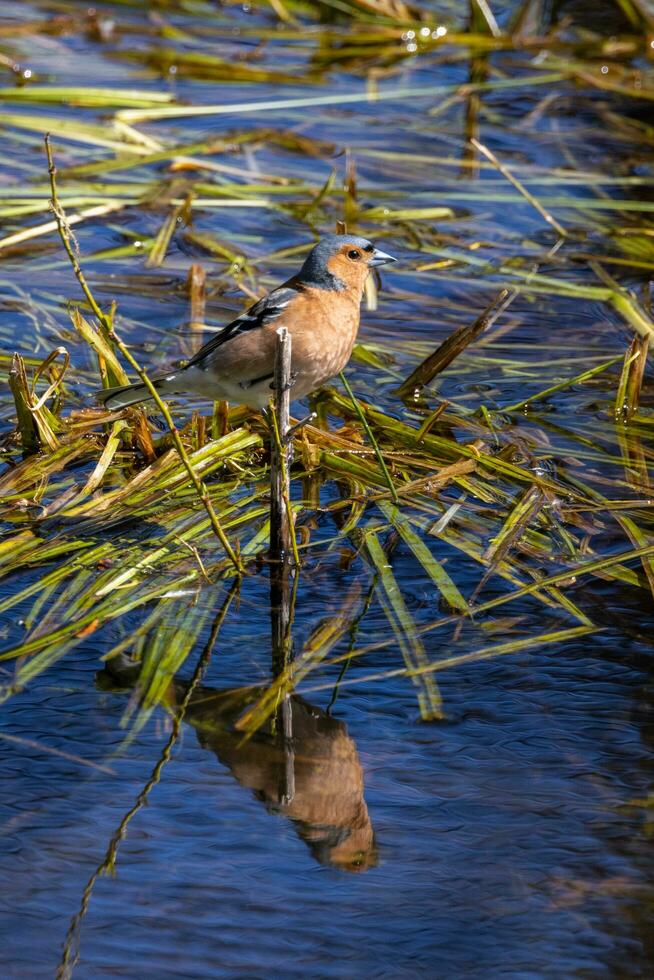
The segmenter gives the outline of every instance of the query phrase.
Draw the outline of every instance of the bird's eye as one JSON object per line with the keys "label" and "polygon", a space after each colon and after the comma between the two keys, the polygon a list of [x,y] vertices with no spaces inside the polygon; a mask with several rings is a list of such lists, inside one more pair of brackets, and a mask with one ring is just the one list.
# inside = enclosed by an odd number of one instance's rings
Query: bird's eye
{"label": "bird's eye", "polygon": [[358,260],[360,257],[360,252],[356,250],[350,250],[348,253],[348,257],[352,260]]}

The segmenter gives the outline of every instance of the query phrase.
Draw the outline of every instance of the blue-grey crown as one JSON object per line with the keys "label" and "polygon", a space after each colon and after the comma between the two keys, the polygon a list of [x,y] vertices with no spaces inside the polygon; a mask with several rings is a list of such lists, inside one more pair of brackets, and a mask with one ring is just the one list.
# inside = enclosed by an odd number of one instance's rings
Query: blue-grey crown
{"label": "blue-grey crown", "polygon": [[299,276],[300,281],[308,285],[313,285],[324,289],[341,290],[346,289],[346,284],[328,271],[327,264],[330,257],[337,253],[344,244],[352,245],[363,250],[368,250],[372,249],[372,243],[368,240],[359,236],[330,234],[323,237],[317,245],[311,250],[300,271]]}

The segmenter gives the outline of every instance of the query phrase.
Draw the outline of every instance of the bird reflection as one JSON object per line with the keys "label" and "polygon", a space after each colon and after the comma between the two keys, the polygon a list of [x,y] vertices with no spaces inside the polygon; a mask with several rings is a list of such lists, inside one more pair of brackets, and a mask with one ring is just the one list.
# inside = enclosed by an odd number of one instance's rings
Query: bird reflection
{"label": "bird reflection", "polygon": [[[373,830],[364,797],[363,771],[355,745],[344,724],[296,695],[289,697],[286,705],[292,730],[291,746],[278,719],[272,718],[245,743],[242,733],[235,731],[234,724],[246,708],[263,693],[263,689],[219,690],[200,688],[188,704],[184,720],[195,728],[201,745],[214,752],[221,763],[227,766],[240,784],[251,791],[271,812],[281,814],[293,821],[298,834],[319,862],[346,871],[363,870],[376,864]],[[180,700],[184,692],[181,688],[176,694]]]}
{"label": "bird reflection", "polygon": [[[363,772],[355,744],[343,723],[296,695],[286,698],[282,707],[286,717],[272,717],[247,742],[234,725],[246,709],[260,697],[265,688],[215,689],[198,685],[193,691],[184,711],[184,722],[194,728],[201,746],[213,752],[243,787],[248,789],[273,813],[280,814],[292,821],[299,836],[321,864],[349,872],[365,870],[377,864],[373,830],[365,801]],[[136,681],[139,668],[126,658],[119,657],[109,663],[98,679],[102,687],[131,686]],[[190,689],[181,681],[172,681],[166,699],[169,709],[176,714]],[[284,732],[291,728],[291,740]]]}
{"label": "bird reflection", "polygon": [[[280,814],[292,821],[297,832],[318,862],[348,872],[362,871],[377,864],[373,830],[365,801],[363,772],[355,744],[343,723],[294,694],[283,694],[276,711],[248,739],[236,727],[241,716],[264,695],[265,687],[217,689],[202,686],[201,681],[218,634],[236,588],[236,583],[224,600],[190,683],[172,679],[164,700],[175,719],[195,728],[200,745],[213,752],[242,786],[250,790],[272,813]],[[291,576],[288,560],[270,562],[270,598],[272,675],[279,678],[292,664],[292,626],[297,588],[297,574]],[[109,660],[103,673],[103,686],[136,687],[141,666],[123,654]]]}

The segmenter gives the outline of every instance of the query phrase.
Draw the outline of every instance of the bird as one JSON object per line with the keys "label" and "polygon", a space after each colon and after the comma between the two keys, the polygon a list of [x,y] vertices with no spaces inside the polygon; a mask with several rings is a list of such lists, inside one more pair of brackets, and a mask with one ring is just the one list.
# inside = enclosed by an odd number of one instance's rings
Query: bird
{"label": "bird", "polygon": [[[197,396],[265,410],[271,399],[277,328],[286,327],[291,336],[292,400],[301,399],[342,371],[350,357],[360,324],[360,306],[366,279],[370,269],[397,261],[394,257],[378,249],[366,238],[345,234],[326,235],[312,248],[298,273],[273,290],[232,321],[210,340],[182,367],[152,381],[156,390],[166,396]],[[152,398],[148,388],[142,382],[101,390],[96,397],[108,410],[119,410]]]}

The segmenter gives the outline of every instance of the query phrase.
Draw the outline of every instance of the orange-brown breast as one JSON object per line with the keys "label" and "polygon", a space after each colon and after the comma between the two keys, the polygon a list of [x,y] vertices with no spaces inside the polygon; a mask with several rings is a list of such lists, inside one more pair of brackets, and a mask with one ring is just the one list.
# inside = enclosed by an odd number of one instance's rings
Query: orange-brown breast
{"label": "orange-brown breast", "polygon": [[278,318],[260,329],[239,334],[221,348],[213,370],[219,375],[236,383],[264,377],[273,371],[276,329],[284,325],[292,335],[292,369],[296,377],[292,398],[299,398],[318,387],[343,369],[349,360],[359,327],[361,294],[355,290],[331,291],[303,286],[294,299]]}
{"label": "orange-brown breast", "polygon": [[331,378],[344,368],[348,361],[358,332],[360,320],[360,295],[349,290],[341,292],[306,288],[285,315],[278,320],[277,324],[286,326],[292,337],[292,368],[297,376],[293,397],[300,397]]}

